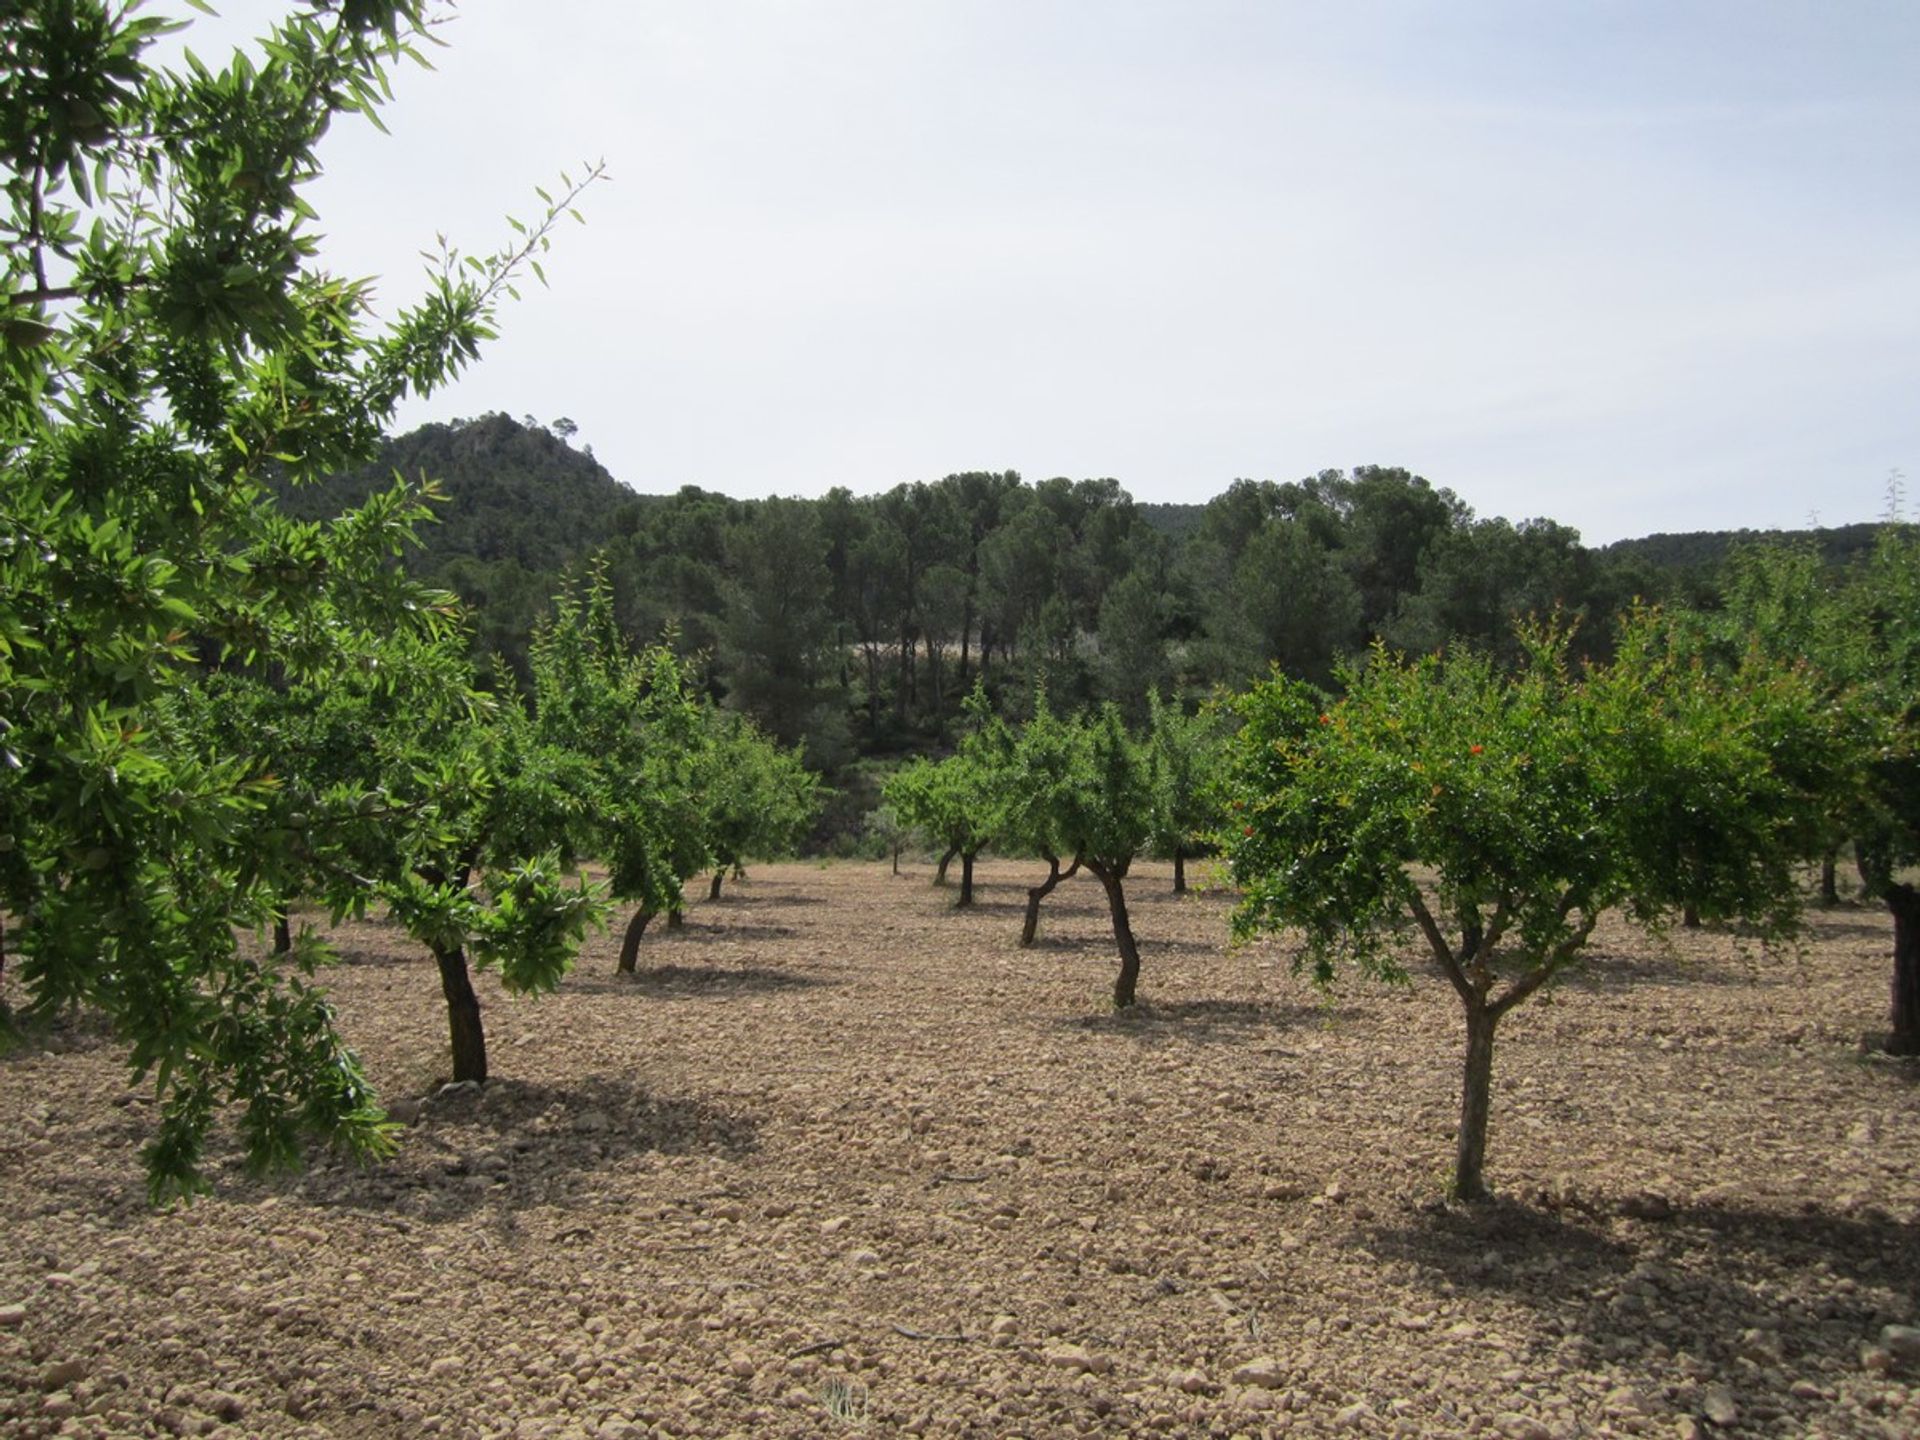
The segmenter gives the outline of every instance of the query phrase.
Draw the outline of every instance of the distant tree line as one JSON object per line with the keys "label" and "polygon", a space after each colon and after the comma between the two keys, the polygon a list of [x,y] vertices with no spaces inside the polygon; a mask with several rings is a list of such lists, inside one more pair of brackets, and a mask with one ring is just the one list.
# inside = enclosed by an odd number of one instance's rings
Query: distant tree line
{"label": "distant tree line", "polygon": [[[1719,566],[1737,535],[1663,536],[1596,549],[1554,520],[1481,518],[1454,493],[1402,468],[1363,466],[1282,483],[1238,479],[1206,505],[1138,504],[1114,479],[1025,481],[1013,472],[964,472],[863,497],[838,487],[819,499],[736,500],[691,486],[667,496],[636,495],[570,442],[575,426],[498,415],[424,428],[387,443],[376,462],[285,495],[295,515],[333,516],[399,475],[436,480],[446,491],[439,522],[406,564],[467,602],[476,654],[527,684],[531,641],[565,570],[602,556],[620,627],[636,643],[664,642],[694,663],[707,692],[834,777],[862,757],[894,757],[948,748],[976,681],[1008,718],[1019,718],[1040,683],[1064,711],[1110,701],[1131,726],[1145,725],[1152,693],[1182,704],[1266,676],[1270,665],[1321,684],[1375,642],[1415,655],[1463,640],[1499,659],[1515,659],[1515,619],[1556,610],[1579,625],[1573,644],[1589,654],[1610,645],[1609,619],[1636,598],[1711,601]],[[1871,526],[1822,533],[1835,561],[1870,543]]]}

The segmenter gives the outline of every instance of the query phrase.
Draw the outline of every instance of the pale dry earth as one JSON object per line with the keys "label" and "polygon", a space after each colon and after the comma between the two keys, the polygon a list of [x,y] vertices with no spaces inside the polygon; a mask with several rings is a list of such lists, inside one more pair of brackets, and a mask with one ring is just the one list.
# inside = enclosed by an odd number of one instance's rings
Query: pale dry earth
{"label": "pale dry earth", "polygon": [[773,865],[646,941],[638,980],[612,979],[616,935],[598,936],[558,995],[523,1001],[482,982],[495,1080],[481,1093],[430,1095],[446,1049],[434,969],[393,929],[344,926],[332,984],[344,1028],[410,1126],[399,1158],[366,1174],[323,1159],[300,1177],[249,1181],[222,1149],[216,1196],[164,1214],[145,1207],[136,1158],[152,1109],[112,1049],[81,1019],[0,1061],[0,1432],[14,1436],[1067,1436],[1071,1435],[1920,1436],[1920,1358],[1880,1348],[1884,1326],[1914,1324],[1920,1281],[1920,1074],[1856,1048],[1885,1008],[1890,928],[1871,907],[1815,914],[1803,954],[1764,953],[1710,931],[1656,943],[1609,923],[1586,972],[1506,1022],[1496,1061],[1491,1177],[1504,1202],[1472,1212],[1442,1207],[1462,1031],[1451,991],[1422,970],[1407,989],[1355,983],[1328,1000],[1289,975],[1285,942],[1227,950],[1225,894],[1172,898],[1167,868],[1145,865],[1130,884],[1145,963],[1139,1012],[1117,1019],[1105,1005],[1115,963],[1099,886],[1077,879],[1053,897],[1036,951],[1015,945],[1028,865],[983,864],[979,907],[959,914],[921,867]]}

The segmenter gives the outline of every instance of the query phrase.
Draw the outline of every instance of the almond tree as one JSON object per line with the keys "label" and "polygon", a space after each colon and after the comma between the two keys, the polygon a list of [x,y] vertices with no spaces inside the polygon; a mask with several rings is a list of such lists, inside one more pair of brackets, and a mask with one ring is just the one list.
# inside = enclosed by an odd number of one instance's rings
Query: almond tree
{"label": "almond tree", "polygon": [[744,861],[751,856],[775,856],[789,853],[801,842],[820,808],[820,780],[807,768],[799,745],[786,749],[764,735],[746,715],[710,708],[696,775],[706,846],[713,869],[708,899],[719,900],[725,874],[744,875]]}
{"label": "almond tree", "polygon": [[[1276,676],[1234,702],[1244,725],[1230,747],[1228,858],[1246,896],[1234,919],[1236,935],[1297,928],[1305,942],[1296,962],[1329,983],[1342,961],[1388,979],[1406,978],[1397,936],[1412,927],[1463,1007],[1466,1045],[1453,1193],[1465,1201],[1487,1196],[1484,1168],[1496,1026],[1580,957],[1602,912],[1621,905],[1633,921],[1655,928],[1684,896],[1708,918],[1745,918],[1770,936],[1790,930],[1800,902],[1795,866],[1817,840],[1823,779],[1810,771],[1807,757],[1838,756],[1821,688],[1812,675],[1752,657],[1724,678],[1681,655],[1657,616],[1641,612],[1623,623],[1617,657],[1608,667],[1569,671],[1564,629],[1522,629],[1522,664],[1510,672],[1466,650],[1405,661],[1376,648],[1363,669],[1344,670],[1345,697],[1327,706],[1309,688]],[[1676,826],[1702,807],[1721,817],[1720,839],[1677,860]]]}
{"label": "almond tree", "polygon": [[[1722,609],[1695,622],[1723,663],[1751,648],[1785,663],[1807,663],[1825,685],[1835,730],[1848,761],[1824,788],[1823,899],[1835,899],[1829,868],[1840,836],[1854,838],[1865,897],[1886,903],[1893,918],[1894,944],[1887,1049],[1896,1054],[1920,1054],[1920,892],[1900,874],[1920,858],[1920,621],[1920,533],[1910,524],[1883,525],[1872,550],[1848,572],[1836,573],[1807,545],[1764,544],[1740,547],[1727,563]],[[1710,836],[1719,830],[1718,814],[1697,827]]]}
{"label": "almond tree", "polygon": [[[381,1152],[391,1136],[308,971],[311,951],[262,961],[238,937],[276,914],[281,878],[246,859],[266,846],[274,779],[256,755],[208,756],[164,700],[206,669],[258,663],[294,684],[333,675],[344,651],[369,660],[382,631],[413,628],[400,577],[330,572],[319,547],[276,525],[267,483],[273,470],[295,481],[366,460],[401,399],[437,388],[478,353],[498,301],[537,258],[576,186],[498,255],[440,255],[424,298],[380,330],[369,319],[370,281],[342,280],[318,267],[317,223],[301,192],[320,174],[319,137],[349,112],[373,113],[387,94],[386,69],[424,30],[421,0],[292,7],[257,56],[165,74],[145,61],[146,46],[177,24],[100,0],[29,0],[0,7],[0,176],[0,515],[0,710],[5,727],[0,767],[0,892],[31,1013],[83,1002],[100,1010],[160,1092],[162,1122],[146,1157],[156,1198],[195,1188],[201,1142],[219,1106],[236,1101],[250,1158],[265,1165],[294,1157],[303,1136],[323,1136],[362,1156]],[[386,621],[364,628],[348,616],[363,591]]]}
{"label": "almond tree", "polygon": [[1149,724],[1145,740],[1152,791],[1153,823],[1151,846],[1153,853],[1174,863],[1174,894],[1186,894],[1185,860],[1206,846],[1208,838],[1218,827],[1217,805],[1212,783],[1219,757],[1220,731],[1217,714],[1208,709],[1186,716],[1177,704],[1164,703],[1156,690],[1148,694]]}
{"label": "almond tree", "polygon": [[1887,904],[1895,928],[1887,1051],[1897,1055],[1920,1055],[1920,888],[1902,875],[1920,860],[1920,529],[1910,524],[1885,525],[1872,554],[1851,579],[1843,598],[1847,643],[1836,666],[1857,679],[1853,693],[1865,720],[1861,778],[1850,814],[1866,892]]}
{"label": "almond tree", "polygon": [[1061,821],[1066,809],[1065,789],[1073,783],[1077,726],[1054,715],[1044,688],[1036,688],[1032,717],[1020,728],[1008,753],[999,786],[1004,798],[1001,821],[1001,840],[1013,853],[1034,855],[1048,863],[1048,874],[1039,885],[1029,888],[1021,939],[1023,949],[1035,945],[1041,905],[1060,883],[1078,873],[1083,863]]}
{"label": "almond tree", "polygon": [[551,615],[536,628],[529,651],[533,732],[543,744],[573,753],[589,770],[592,799],[582,820],[587,830],[576,838],[580,847],[607,860],[612,899],[634,904],[623,934],[617,970],[632,974],[643,933],[657,914],[681,909],[684,882],[710,859],[699,771],[700,758],[707,745],[704,706],[670,645],[655,645],[635,653],[616,624],[612,589],[603,563],[595,561],[584,578],[555,597]]}
{"label": "almond tree", "polygon": [[1124,883],[1133,862],[1147,844],[1154,820],[1149,765],[1140,745],[1129,734],[1117,708],[1109,702],[1075,725],[1069,778],[1056,792],[1056,830],[1066,849],[1100,881],[1108,899],[1113,933],[1121,964],[1112,996],[1115,1009],[1134,1005],[1141,961],[1125,900]]}
{"label": "almond tree", "polygon": [[964,704],[969,724],[954,754],[939,761],[917,759],[891,775],[883,787],[883,798],[906,823],[922,831],[943,849],[934,884],[944,885],[949,862],[957,855],[962,861],[962,881],[956,909],[973,904],[973,866],[978,853],[998,837],[1003,818],[1006,764],[1012,744],[1009,732],[992,710],[983,686],[978,682]]}

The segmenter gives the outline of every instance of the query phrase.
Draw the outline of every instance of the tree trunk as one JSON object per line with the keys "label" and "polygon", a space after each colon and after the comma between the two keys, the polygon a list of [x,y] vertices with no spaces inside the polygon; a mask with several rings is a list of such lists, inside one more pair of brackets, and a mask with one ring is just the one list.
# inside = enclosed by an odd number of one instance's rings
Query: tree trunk
{"label": "tree trunk", "polygon": [[667,925],[670,930],[679,930],[684,928],[684,911],[676,906],[667,912]]}
{"label": "tree trunk", "polygon": [[961,890],[955,908],[969,907],[974,903],[973,890],[973,871],[976,852],[968,851],[961,854],[962,869]]}
{"label": "tree trunk", "polygon": [[641,905],[634,913],[625,931],[619,956],[617,974],[632,974],[636,972],[637,955],[641,939],[655,912]]}
{"label": "tree trunk", "polygon": [[1175,895],[1187,894],[1187,886],[1184,868],[1184,851],[1176,847],[1173,857],[1174,871],[1174,883],[1173,888]]}
{"label": "tree trunk", "polygon": [[1837,887],[1837,868],[1839,845],[1835,844],[1827,849],[1822,857],[1821,866],[1820,895],[1822,905],[1829,907],[1837,906],[1840,902],[1840,897]]}
{"label": "tree trunk", "polygon": [[1894,968],[1891,991],[1891,1028],[1886,1048],[1890,1054],[1906,1056],[1920,1055],[1920,890],[1909,884],[1895,884],[1886,888],[1886,899],[1894,921]]}
{"label": "tree trunk", "polygon": [[892,874],[896,877],[900,874],[899,866],[900,848],[896,843],[892,848]]}
{"label": "tree trunk", "polygon": [[292,940],[288,907],[282,903],[274,910],[273,941],[273,950],[276,955],[285,955],[292,950]]}
{"label": "tree trunk", "polygon": [[455,1083],[471,1081],[484,1083],[488,1077],[485,1041],[479,1002],[472,986],[463,947],[457,945],[448,950],[434,949],[448,1011]]}
{"label": "tree trunk", "polygon": [[1050,868],[1048,878],[1040,885],[1028,889],[1028,900],[1021,941],[1022,948],[1031,948],[1036,940],[1040,905],[1062,880],[1069,878],[1079,869],[1080,862],[1077,857],[1070,868],[1063,872],[1056,856],[1046,855]]}
{"label": "tree trunk", "polygon": [[970,598],[964,609],[961,633],[957,689],[963,694],[968,693],[970,674],[970,656],[969,651],[972,623],[972,606]]}
{"label": "tree trunk", "polygon": [[1103,867],[1089,861],[1089,866],[1103,883],[1109,902],[1114,935],[1122,966],[1115,981],[1113,1004],[1116,1009],[1126,1009],[1135,1003],[1140,964],[1138,949],[1130,924],[1123,891],[1124,872]]}
{"label": "tree trunk", "polygon": [[717,901],[721,898],[722,884],[724,873],[724,866],[715,871],[711,880],[708,897],[710,901]]}
{"label": "tree trunk", "polygon": [[869,739],[878,735],[879,695],[878,679],[879,663],[878,645],[864,644],[867,674]]}
{"label": "tree trunk", "polygon": [[1491,1197],[1483,1178],[1490,1104],[1490,1088],[1496,1019],[1483,1000],[1466,1002],[1467,1041],[1453,1193],[1457,1200],[1478,1201]]}
{"label": "tree trunk", "polygon": [[1701,927],[1701,919],[1697,906],[1689,902],[1683,906],[1683,927],[1690,929],[1696,929]]}
{"label": "tree trunk", "polygon": [[928,689],[930,714],[938,731],[942,733],[944,711],[940,659],[934,634],[930,631],[924,636],[928,657]]}
{"label": "tree trunk", "polygon": [[947,883],[947,874],[949,865],[952,859],[959,853],[957,847],[947,849],[938,863],[934,882],[935,887],[944,887]]}

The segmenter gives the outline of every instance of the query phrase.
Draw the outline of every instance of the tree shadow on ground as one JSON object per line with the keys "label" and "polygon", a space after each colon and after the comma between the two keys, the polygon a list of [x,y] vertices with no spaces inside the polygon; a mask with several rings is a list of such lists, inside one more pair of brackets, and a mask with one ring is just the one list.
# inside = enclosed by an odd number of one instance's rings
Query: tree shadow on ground
{"label": "tree shadow on ground", "polygon": [[1708,1385],[1724,1385],[1754,1433],[1825,1434],[1835,1385],[1861,1376],[1860,1350],[1888,1323],[1908,1321],[1908,1299],[1920,1282],[1920,1229],[1874,1211],[1840,1215],[1809,1206],[1798,1213],[1709,1204],[1674,1207],[1643,1197],[1575,1196],[1563,1196],[1558,1211],[1510,1202],[1435,1211],[1367,1233],[1366,1244],[1383,1259],[1412,1263],[1465,1294],[1484,1293],[1527,1306],[1540,1315],[1534,1361],[1590,1370],[1603,1365],[1642,1377],[1641,1390],[1678,1414],[1701,1415]]}
{"label": "tree shadow on ground", "polygon": [[628,975],[571,976],[564,987],[569,992],[596,995],[648,996],[726,993],[768,993],[838,985],[839,982],[770,967],[689,965],[676,964],[645,965]]}
{"label": "tree shadow on ground", "polygon": [[1217,941],[1207,941],[1188,939],[1144,939],[1139,943],[1143,956],[1157,953],[1211,957],[1221,956],[1228,951],[1228,942],[1224,936]]}
{"label": "tree shadow on ground", "polygon": [[1822,910],[1813,912],[1808,928],[1816,942],[1840,938],[1881,940],[1892,948],[1892,925],[1890,913],[1884,906],[1860,906],[1847,910]]}
{"label": "tree shadow on ground", "polygon": [[[1774,981],[1788,985],[1811,970],[1809,961],[1786,948],[1774,952],[1693,957],[1668,948],[1648,955],[1626,955],[1608,951],[1593,952],[1554,977],[1552,984],[1555,989],[1591,994],[1620,992],[1653,982],[1690,986],[1752,987]],[[1438,967],[1427,967],[1430,973],[1439,975]]]}
{"label": "tree shadow on ground", "polygon": [[[703,890],[696,895],[690,889],[688,898],[694,908],[712,908],[720,910],[777,907],[816,907],[828,904],[826,897],[798,892],[792,893],[778,887],[756,893],[746,890],[723,889],[720,899],[710,901]],[[752,885],[751,881],[728,884]]]}
{"label": "tree shadow on ground", "polygon": [[742,923],[698,923],[689,919],[680,929],[664,929],[657,938],[643,943],[649,945],[656,943],[699,946],[732,941],[769,941],[793,938],[800,933],[796,927],[776,924]]}
{"label": "tree shadow on ground", "polygon": [[981,899],[977,893],[974,901],[968,907],[961,907],[956,904],[953,908],[962,913],[969,913],[1003,915],[1023,915],[1025,908],[1025,901]]}
{"label": "tree shadow on ground", "polygon": [[[269,1199],[318,1210],[341,1209],[392,1215],[397,1223],[433,1224],[458,1219],[485,1207],[509,1211],[568,1200],[568,1187],[585,1176],[646,1154],[715,1156],[736,1161],[758,1150],[758,1120],[699,1098],[658,1094],[623,1076],[592,1075],[560,1087],[501,1077],[482,1087],[443,1087],[418,1105],[419,1115],[402,1133],[396,1156],[364,1167],[317,1148],[305,1170],[259,1177],[248,1173],[237,1137],[224,1125],[211,1142],[204,1170],[221,1202],[256,1204]],[[116,1230],[152,1220],[141,1178],[117,1171],[67,1174],[43,1184],[57,1206],[76,1208]],[[151,1138],[150,1111],[118,1118],[103,1131],[132,1154],[138,1143]],[[384,1098],[397,1110],[410,1105],[391,1094]]]}
{"label": "tree shadow on ground", "polygon": [[559,1086],[500,1078],[477,1090],[449,1086],[426,1100],[394,1160],[362,1171],[346,1165],[323,1165],[283,1188],[309,1205],[397,1213],[426,1224],[455,1220],[483,1208],[514,1210],[562,1201],[574,1180],[646,1154],[714,1156],[738,1161],[758,1150],[758,1119],[696,1097],[660,1094],[628,1077],[600,1074]]}
{"label": "tree shadow on ground", "polygon": [[1057,1023],[1062,1028],[1131,1037],[1142,1041],[1161,1042],[1176,1039],[1206,1043],[1243,1043],[1259,1035],[1325,1019],[1325,1010],[1319,1007],[1251,1001],[1208,999],[1161,1002],[1146,998],[1125,1010],[1111,1010],[1074,1017],[1062,1017]]}

